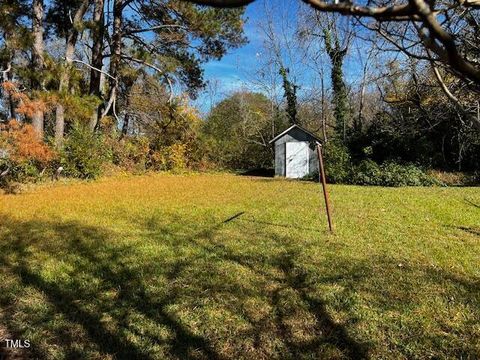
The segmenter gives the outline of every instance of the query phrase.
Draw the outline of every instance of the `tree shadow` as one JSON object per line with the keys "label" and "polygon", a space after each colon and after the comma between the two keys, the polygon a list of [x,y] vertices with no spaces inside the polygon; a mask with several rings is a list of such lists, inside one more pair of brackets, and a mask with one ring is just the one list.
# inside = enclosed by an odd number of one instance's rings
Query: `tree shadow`
{"label": "tree shadow", "polygon": [[256,169],[252,169],[240,172],[239,171],[239,175],[243,176],[258,177],[273,178],[274,176],[274,169],[270,168],[258,168]]}
{"label": "tree shadow", "polygon": [[466,198],[464,200],[466,204],[468,204],[478,209],[480,209],[480,205],[475,203],[470,200]]}
{"label": "tree shadow", "polygon": [[[17,287],[34,289],[43,294],[53,313],[60,314],[69,323],[79,325],[85,334],[81,340],[61,333],[61,329],[49,329],[64,355],[70,358],[80,355],[76,341],[83,341],[90,351],[111,355],[119,359],[145,359],[157,357],[124,334],[132,330],[127,320],[129,310],[133,311],[166,328],[173,335],[166,341],[144,333],[143,338],[162,347],[166,358],[198,358],[219,359],[232,357],[224,355],[206,338],[192,332],[186,325],[167,310],[170,305],[181,302],[185,295],[180,288],[170,287],[167,295],[162,297],[151,296],[145,284],[145,273],[140,277],[141,271],[147,272],[148,276],[155,276],[155,270],[160,269],[167,284],[175,283],[184,271],[197,272],[205,265],[199,260],[207,254],[221,260],[209,269],[213,274],[219,272],[222,261],[236,262],[239,266],[246,267],[277,284],[278,289],[289,288],[299,295],[316,318],[322,332],[329,335],[323,341],[329,341],[351,358],[366,357],[365,349],[350,339],[340,325],[334,324],[321,303],[307,298],[301,278],[289,275],[295,252],[283,253],[267,265],[275,267],[282,275],[278,279],[256,268],[258,258],[232,252],[228,247],[212,242],[213,234],[243,213],[239,213],[225,220],[186,236],[176,236],[182,243],[195,245],[200,250],[188,259],[175,259],[169,263],[157,258],[155,267],[150,263],[135,265],[129,263],[130,259],[141,259],[132,245],[112,246],[111,241],[116,235],[104,229],[73,222],[66,223],[38,221],[20,222],[4,217],[1,222],[7,242],[1,245],[0,263],[7,271],[18,278]],[[74,269],[68,275],[68,281],[54,281],[46,278],[36,257],[39,252],[50,257],[59,256]],[[286,350],[294,356],[315,350],[316,341],[296,346],[285,330],[281,330],[282,316],[278,315],[278,330]],[[211,294],[229,293],[241,301],[245,298],[240,284],[226,282],[222,284],[209,284]],[[3,320],[12,332],[20,336],[26,330],[11,317],[5,316]],[[2,298],[1,307],[12,307],[22,295],[18,294]],[[113,303],[100,300],[103,293],[110,289],[118,289]],[[269,299],[276,312],[280,306],[278,292],[272,292]],[[44,357],[48,350],[38,346],[32,349],[34,356]],[[106,313],[114,317],[116,326],[112,327],[105,323],[103,318]],[[158,229],[153,235],[162,238],[169,234],[168,229]],[[192,278],[188,285],[196,290],[206,290]],[[244,335],[259,337],[257,324],[253,322],[252,332]],[[82,282],[86,280],[101,285],[91,287]],[[232,313],[239,312],[239,308],[229,308]],[[62,239],[61,245],[51,238]]]}
{"label": "tree shadow", "polygon": [[460,226],[456,228],[464,231],[473,235],[480,236],[480,228],[468,227],[464,226]]}
{"label": "tree shadow", "polygon": [[[205,339],[190,332],[178,321],[163,310],[168,302],[174,302],[176,297],[173,293],[168,300],[155,300],[146,295],[146,290],[138,274],[123,263],[122,258],[135,251],[131,246],[113,247],[105,246],[105,242],[114,235],[100,228],[85,226],[75,222],[63,223],[34,221],[28,222],[17,222],[3,217],[1,221],[2,227],[9,229],[6,238],[10,241],[1,247],[0,264],[19,279],[19,285],[24,288],[33,288],[44,295],[49,305],[53,307],[56,314],[60,314],[71,323],[80,325],[87,335],[82,341],[95,345],[100,354],[109,354],[118,359],[144,359],[155,358],[148,351],[129,339],[120,329],[129,327],[124,323],[126,312],[132,308],[154,319],[167,327],[174,335],[167,348],[171,358],[188,358],[190,349],[201,352],[207,359],[215,359],[219,358]],[[77,256],[69,262],[76,269],[71,275],[70,284],[66,286],[47,280],[29,264],[32,255],[29,249],[32,245],[30,238],[33,234],[46,233],[53,233],[65,241],[63,248],[59,249],[46,238],[36,236],[37,241],[46,241],[35,250],[48,252],[50,256],[55,256],[57,250],[63,256],[67,251]],[[94,290],[88,291],[88,286],[82,286],[76,277],[87,274],[89,279],[101,279],[103,289],[119,289],[115,303],[96,302],[100,293]],[[77,340],[64,333],[56,332],[55,337],[67,358],[75,358],[86,357],[73,346]],[[6,315],[2,319],[10,331],[21,339],[25,329],[19,326],[12,315]],[[117,313],[118,328],[112,328],[105,325],[101,315],[106,313]],[[46,349],[32,346],[32,357],[45,358]],[[12,307],[12,303],[2,297],[0,301],[1,306],[7,308]],[[177,266],[170,270],[170,276],[173,280]],[[94,311],[88,310],[89,305],[93,305]],[[13,303],[19,300],[14,297]],[[149,339],[155,342],[159,339]],[[80,289],[86,292],[79,293]],[[88,302],[89,297],[93,302]]]}
{"label": "tree shadow", "polygon": [[[271,305],[275,308],[276,316],[275,320],[276,330],[285,344],[288,354],[284,354],[285,358],[297,359],[309,354],[315,354],[319,347],[326,344],[330,345],[339,350],[343,357],[351,359],[363,359],[368,358],[368,344],[355,341],[341,324],[336,323],[328,313],[324,302],[309,296],[309,287],[305,280],[306,274],[303,270],[296,268],[295,263],[299,249],[291,245],[293,242],[291,238],[275,239],[284,250],[270,259],[260,258],[237,253],[224,244],[214,239],[214,234],[223,227],[236,220],[243,221],[241,217],[246,212],[242,211],[233,215],[222,221],[186,236],[182,236],[185,242],[192,243],[220,259],[235,263],[271,281],[276,283],[275,290],[267,292]],[[293,340],[292,334],[284,324],[285,320],[290,314],[282,308],[281,302],[284,300],[280,294],[286,290],[290,290],[301,300],[307,310],[315,319],[315,335],[312,340],[297,342]],[[258,339],[262,330],[261,322],[250,319],[255,328],[248,335]],[[154,222],[149,222],[150,230],[156,229],[157,233],[173,235],[168,229]],[[275,269],[274,274],[262,270],[263,264]],[[175,222],[181,222],[181,218],[177,218]],[[203,243],[202,238],[208,241]]]}
{"label": "tree shadow", "polygon": [[[188,224],[183,218],[173,215],[137,220],[135,238],[100,227],[89,226],[78,222],[40,221],[19,221],[9,217],[0,217],[0,274],[9,277],[10,282],[0,286],[0,321],[18,338],[37,334],[31,354],[35,358],[58,357],[71,358],[174,359],[301,358],[368,358],[372,344],[351,336],[345,324],[334,320],[316,286],[343,283],[352,294],[372,275],[372,264],[338,258],[338,267],[327,272],[328,267],[316,269],[306,268],[302,258],[305,252],[302,245],[287,237],[280,236],[254,226],[250,228],[240,221],[243,211],[207,226]],[[399,306],[409,301],[410,292],[406,291],[392,301],[380,287],[367,289],[390,306]],[[467,283],[438,271],[436,278],[469,287],[468,291],[478,293],[476,282]],[[379,263],[394,274],[395,265],[382,258]],[[229,232],[238,222],[242,231],[229,238]],[[55,346],[58,356],[49,356],[50,346]],[[351,304],[345,304],[345,312],[351,315]],[[41,339],[46,333],[49,340],[41,344]],[[262,252],[261,241],[270,251]],[[76,332],[64,331],[76,327]],[[189,230],[180,233],[177,228]]]}

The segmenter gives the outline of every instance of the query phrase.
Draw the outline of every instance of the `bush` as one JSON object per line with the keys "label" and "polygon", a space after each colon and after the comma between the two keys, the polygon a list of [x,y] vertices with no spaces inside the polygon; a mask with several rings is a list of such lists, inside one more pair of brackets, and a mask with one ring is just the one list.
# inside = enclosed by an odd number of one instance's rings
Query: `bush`
{"label": "bush", "polygon": [[403,165],[392,162],[388,162],[381,165],[382,173],[382,178],[383,186],[427,186],[438,185],[438,182],[432,177],[428,175],[421,169],[411,164]]}
{"label": "bush", "polygon": [[[394,187],[399,186],[426,186],[439,185],[443,184],[417,166],[410,164],[401,164],[394,162],[386,162],[380,165],[371,159],[363,160],[358,163],[353,163],[347,147],[339,142],[334,140],[326,145],[324,149],[325,167],[326,176],[329,182],[332,183]],[[368,155],[369,149],[365,149],[365,155]]]}
{"label": "bush", "polygon": [[60,164],[64,169],[65,175],[85,179],[94,179],[101,175],[102,167],[108,160],[111,156],[101,136],[93,132],[85,126],[75,124],[65,141],[63,149],[61,153]]}
{"label": "bush", "polygon": [[130,137],[125,137],[119,140],[115,137],[110,137],[107,141],[108,145],[111,150],[112,162],[124,170],[137,172],[145,171],[147,164],[150,148],[149,140],[145,137],[139,136],[128,136]]}
{"label": "bush", "polygon": [[7,189],[12,188],[12,183],[19,182],[35,181],[43,175],[50,166],[56,155],[50,148],[38,138],[33,127],[28,124],[22,124],[12,119],[8,124],[0,126],[0,175],[0,187]]}
{"label": "bush", "polygon": [[353,169],[352,174],[351,183],[359,185],[381,185],[382,181],[382,170],[378,164],[371,160],[363,160]]}
{"label": "bush", "polygon": [[393,162],[389,162],[379,165],[371,160],[364,160],[358,165],[354,167],[351,182],[352,184],[363,185],[390,186],[390,187],[403,186],[425,186],[440,185],[441,183],[431,176],[426,173],[421,169],[411,164],[403,165]]}
{"label": "bush", "polygon": [[352,174],[352,165],[350,155],[347,148],[342,144],[336,141],[330,141],[324,148],[324,153],[325,169],[326,177],[330,183],[350,183],[351,178]]}
{"label": "bush", "polygon": [[174,145],[162,147],[160,150],[154,152],[151,157],[151,161],[153,169],[158,170],[184,170],[187,166],[186,162],[187,160],[186,151],[187,149],[185,144],[172,144]]}

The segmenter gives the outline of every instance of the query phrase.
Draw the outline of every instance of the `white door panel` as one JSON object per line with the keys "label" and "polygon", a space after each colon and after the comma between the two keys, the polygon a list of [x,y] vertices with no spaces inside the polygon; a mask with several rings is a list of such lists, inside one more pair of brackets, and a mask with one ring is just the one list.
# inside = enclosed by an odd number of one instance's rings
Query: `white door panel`
{"label": "white door panel", "polygon": [[309,148],[308,146],[308,142],[286,142],[286,178],[301,178],[308,175],[308,158],[309,154],[308,152]]}

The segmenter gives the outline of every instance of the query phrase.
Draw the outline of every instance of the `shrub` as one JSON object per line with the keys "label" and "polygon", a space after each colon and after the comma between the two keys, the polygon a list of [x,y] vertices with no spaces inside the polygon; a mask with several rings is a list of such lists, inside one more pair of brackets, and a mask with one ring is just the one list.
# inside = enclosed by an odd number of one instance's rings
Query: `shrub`
{"label": "shrub", "polygon": [[112,163],[128,171],[143,171],[146,169],[150,148],[149,140],[145,137],[139,136],[132,136],[130,137],[125,137],[119,140],[115,137],[109,137],[107,140],[108,146],[111,150],[112,159]]}
{"label": "shrub", "polygon": [[60,163],[64,169],[65,175],[85,179],[91,179],[96,178],[101,175],[102,165],[108,161],[110,155],[101,136],[93,132],[85,126],[76,123],[66,140],[61,155]]}
{"label": "shrub", "polygon": [[11,188],[12,182],[19,182],[34,181],[43,175],[55,158],[55,154],[49,146],[39,140],[34,128],[28,124],[22,124],[12,119],[8,124],[0,126],[0,173],[4,173],[0,178],[0,187],[6,189]]}
{"label": "shrub", "polygon": [[389,186],[393,187],[400,186],[425,186],[440,185],[441,183],[431,176],[426,173],[421,169],[411,164],[404,165],[393,162],[389,162],[379,165],[371,160],[364,160],[358,165],[354,167],[351,180],[351,184],[364,185]]}
{"label": "shrub", "polygon": [[350,156],[347,148],[342,144],[334,140],[326,144],[324,148],[325,171],[327,180],[332,183],[349,183],[351,179],[352,173],[352,165]]}
{"label": "shrub", "polygon": [[378,164],[371,160],[365,160],[360,162],[358,166],[353,169],[352,174],[351,183],[359,185],[381,185],[382,181],[382,170]]}
{"label": "shrub", "polygon": [[156,170],[184,170],[187,166],[187,155],[186,157],[187,148],[185,144],[175,144],[163,147],[159,150],[154,152],[151,157],[151,161],[152,167]]}
{"label": "shrub", "polygon": [[[346,146],[341,143],[337,140],[333,140],[327,144],[324,148],[325,170],[327,179],[331,183],[336,183],[377,186],[422,186],[441,185],[442,183],[434,178],[418,167],[412,164],[401,164],[394,162],[386,162],[381,165],[370,159],[363,160],[358,163],[354,163]],[[365,148],[364,155],[368,155],[371,149]]]}

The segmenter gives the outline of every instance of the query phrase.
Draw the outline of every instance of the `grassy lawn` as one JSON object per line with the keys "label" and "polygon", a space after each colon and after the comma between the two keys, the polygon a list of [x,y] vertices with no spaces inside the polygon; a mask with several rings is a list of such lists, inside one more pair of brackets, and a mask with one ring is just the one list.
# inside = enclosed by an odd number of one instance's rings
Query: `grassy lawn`
{"label": "grassy lawn", "polygon": [[94,182],[40,187],[20,195],[0,195],[0,336],[30,340],[33,348],[18,355],[54,359],[187,359],[306,359],[365,358],[402,359],[451,358],[480,359],[480,188],[385,188],[342,186],[330,186],[336,232],[332,235],[328,233],[318,184],[228,175],[147,175],[137,177],[109,178]]}

